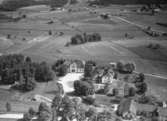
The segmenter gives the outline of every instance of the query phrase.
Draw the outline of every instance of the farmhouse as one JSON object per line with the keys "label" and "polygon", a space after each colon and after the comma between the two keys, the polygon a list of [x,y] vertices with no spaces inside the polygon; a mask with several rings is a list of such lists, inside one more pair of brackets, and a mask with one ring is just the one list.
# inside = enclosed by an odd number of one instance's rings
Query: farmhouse
{"label": "farmhouse", "polygon": [[117,80],[112,80],[114,81],[110,84],[106,85],[105,90],[104,89],[105,94],[115,96],[124,97],[129,96],[131,92],[130,93],[131,89],[135,86],[133,84],[127,83],[123,81]]}
{"label": "farmhouse", "polygon": [[134,101],[129,98],[128,99],[124,99],[121,101],[119,106],[118,107],[117,111],[117,115],[122,116],[124,118],[129,118],[135,115],[137,111],[136,106]]}
{"label": "farmhouse", "polygon": [[112,69],[108,69],[106,70],[103,68],[96,68],[94,73],[93,80],[96,82],[94,83],[101,84],[112,83],[114,80],[114,76],[115,74]]}
{"label": "farmhouse", "polygon": [[[147,104],[140,104],[129,98],[127,99],[123,99],[118,107],[117,114],[123,117],[124,118],[130,117],[128,116],[131,115],[132,117],[137,115],[140,116],[144,116],[148,118],[150,118],[154,116],[155,116],[156,106]],[[161,110],[162,111],[161,114],[161,119],[164,119],[164,114],[167,115]]]}
{"label": "farmhouse", "polygon": [[85,62],[80,60],[73,60],[75,61],[71,61],[68,67],[68,73],[83,73],[84,72]]}

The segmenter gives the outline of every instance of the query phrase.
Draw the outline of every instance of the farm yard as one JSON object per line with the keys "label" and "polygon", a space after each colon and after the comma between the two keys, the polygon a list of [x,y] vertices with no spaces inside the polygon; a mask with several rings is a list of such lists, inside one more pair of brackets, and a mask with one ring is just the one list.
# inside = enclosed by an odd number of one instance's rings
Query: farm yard
{"label": "farm yard", "polygon": [[[30,56],[33,60],[38,62],[45,61],[51,64],[61,58],[69,59],[92,60],[96,61],[98,65],[105,65],[111,62],[116,62],[121,60],[126,61],[134,62],[136,66],[136,71],[148,74],[146,77],[146,83],[148,83],[149,87],[148,93],[156,96],[164,100],[167,100],[167,48],[167,36],[163,36],[153,37],[144,32],[141,26],[145,28],[150,27],[158,32],[167,33],[167,28],[163,26],[160,26],[156,23],[165,23],[167,19],[167,14],[165,10],[157,13],[153,16],[145,14],[139,14],[133,11],[141,7],[139,6],[131,6],[113,5],[106,7],[93,8],[85,7],[77,8],[74,12],[70,12],[68,7],[61,11],[56,10],[50,11],[48,6],[42,5],[43,6],[21,8],[13,12],[0,12],[4,16],[2,21],[0,17],[0,55],[20,53],[26,56]],[[16,92],[11,92],[10,88],[6,86],[0,86],[0,111],[5,112],[5,101],[10,101],[13,108],[12,113],[18,112],[21,113],[26,112],[30,107],[34,107],[37,111],[39,103],[30,101],[35,94],[43,95],[48,98],[53,99],[58,89],[56,82],[62,79],[62,84],[66,93],[73,88],[66,86],[69,85],[73,85],[70,79],[70,83],[64,82],[72,75],[67,75],[67,77],[55,78],[54,81],[45,83],[37,83],[36,89],[25,94],[23,94]],[[78,45],[64,46],[70,41],[72,36],[84,33],[98,33],[102,36],[102,41],[96,42],[90,42]],[[106,104],[110,103],[110,99],[97,94],[98,102]],[[109,13],[110,17],[109,19],[104,19],[99,15],[102,13]],[[12,18],[17,18],[20,13],[27,16],[16,21]],[[151,48],[155,43],[160,48],[156,49]],[[77,80],[82,75],[75,75]],[[7,119],[1,120],[8,121]]]}

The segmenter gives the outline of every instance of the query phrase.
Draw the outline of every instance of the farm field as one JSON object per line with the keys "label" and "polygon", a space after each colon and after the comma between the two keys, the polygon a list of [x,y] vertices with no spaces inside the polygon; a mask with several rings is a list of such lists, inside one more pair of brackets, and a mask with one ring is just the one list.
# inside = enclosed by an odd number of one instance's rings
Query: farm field
{"label": "farm field", "polygon": [[[136,71],[160,76],[167,77],[167,36],[157,37],[152,37],[143,32],[137,25],[141,25],[146,27],[151,26],[155,30],[162,32],[167,32],[167,28],[157,25],[156,22],[166,22],[167,18],[167,13],[164,11],[157,13],[153,16],[133,13],[139,6],[120,6],[112,5],[105,8],[86,8],[84,7],[74,12],[68,12],[67,8],[63,11],[49,11],[45,5],[43,10],[41,6],[39,11],[34,7],[23,8],[20,10],[13,12],[0,12],[2,15],[8,16],[6,19],[0,20],[0,55],[6,54],[21,53],[30,57],[36,61],[46,61],[51,64],[60,58],[88,60],[95,60],[99,64],[107,64],[111,62],[116,62],[120,60],[136,62]],[[56,85],[57,79],[52,82],[44,83],[38,83],[35,90],[26,94],[22,94],[15,92],[11,92],[3,87],[0,86],[0,111],[4,111],[4,101],[8,100],[11,101],[13,108],[13,112],[26,112],[28,108],[33,106],[37,109],[38,104],[27,102],[36,94],[40,94],[49,98],[53,99],[55,92],[56,94],[57,89]],[[167,79],[159,78],[152,76],[147,76],[146,80],[151,91],[148,91],[165,100],[167,100]],[[85,33],[83,32],[90,33],[98,32],[102,37],[102,41],[98,42],[91,42],[84,44],[66,47],[66,43],[70,41],[71,37],[79,33]],[[26,14],[26,17],[18,21],[8,21],[10,17],[15,17],[23,10],[24,10],[22,14]],[[111,18],[107,20],[102,19],[98,14],[92,14],[91,11],[95,11],[98,13],[102,13],[106,12],[110,14]],[[153,50],[147,47],[151,43],[155,43],[160,45],[159,50]],[[104,100],[100,100],[101,95],[98,95],[99,101],[109,103],[109,99],[105,96]],[[124,37],[127,33],[131,36],[130,38]],[[20,100],[15,100],[18,96]],[[49,34],[50,30],[52,34]],[[5,119],[4,121],[9,121]],[[19,104],[19,108],[17,108]]]}

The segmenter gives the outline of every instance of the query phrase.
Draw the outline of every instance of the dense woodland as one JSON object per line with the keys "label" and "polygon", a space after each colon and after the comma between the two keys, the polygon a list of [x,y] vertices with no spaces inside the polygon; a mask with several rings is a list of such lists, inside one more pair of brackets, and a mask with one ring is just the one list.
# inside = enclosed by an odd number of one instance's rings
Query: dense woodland
{"label": "dense woodland", "polygon": [[29,91],[35,88],[35,83],[38,82],[47,82],[53,80],[53,73],[51,69],[47,63],[46,62],[36,63],[38,62],[33,62],[31,58],[29,57],[24,57],[23,55],[19,54],[15,54],[11,55],[4,55],[0,57],[0,84],[4,84],[8,85],[9,84],[18,84],[13,87],[21,90],[24,91]]}

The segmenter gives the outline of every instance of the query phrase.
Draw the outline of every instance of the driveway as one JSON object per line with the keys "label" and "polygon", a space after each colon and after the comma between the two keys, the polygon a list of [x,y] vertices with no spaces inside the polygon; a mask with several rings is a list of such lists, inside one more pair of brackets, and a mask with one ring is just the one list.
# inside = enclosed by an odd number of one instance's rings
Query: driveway
{"label": "driveway", "polygon": [[74,89],[73,85],[74,81],[79,80],[83,75],[83,73],[70,73],[65,76],[58,79],[60,80],[59,83],[61,83],[63,86],[63,90],[64,88],[65,93],[73,92],[74,90]]}

